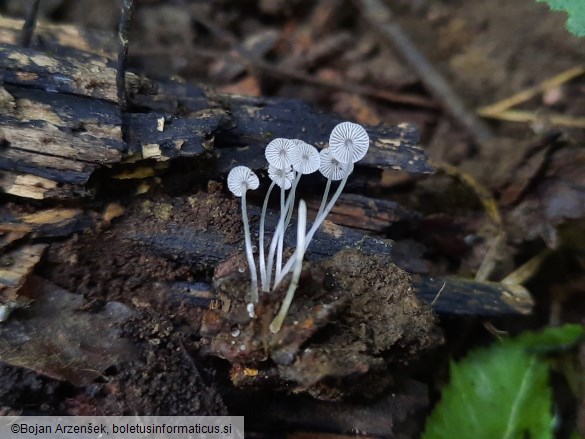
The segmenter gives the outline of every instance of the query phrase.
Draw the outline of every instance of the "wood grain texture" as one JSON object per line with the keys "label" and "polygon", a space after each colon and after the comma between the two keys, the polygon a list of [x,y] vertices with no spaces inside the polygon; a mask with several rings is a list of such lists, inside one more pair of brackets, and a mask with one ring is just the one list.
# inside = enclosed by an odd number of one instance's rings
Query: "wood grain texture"
{"label": "wood grain texture", "polygon": [[[301,101],[276,98],[252,98],[218,93],[203,87],[168,80],[156,81],[130,73],[126,74],[126,88],[129,99],[128,111],[121,111],[116,92],[115,45],[101,33],[82,30],[69,26],[38,26],[30,48],[16,45],[21,24],[18,20],[0,19],[0,74],[2,78],[0,89],[0,170],[19,175],[30,175],[42,179],[41,189],[35,187],[23,188],[31,179],[15,182],[15,178],[3,177],[1,190],[20,197],[40,199],[88,196],[87,184],[94,171],[110,166],[143,160],[165,161],[201,157],[211,175],[223,175],[235,164],[245,164],[257,170],[265,168],[264,146],[275,137],[299,138],[321,147],[327,144],[330,130],[342,120],[334,115],[320,112]],[[417,175],[434,171],[418,144],[418,132],[415,126],[404,124],[396,126],[383,125],[367,128],[372,140],[371,150],[359,166],[381,169],[399,169]],[[57,188],[71,184],[71,190],[47,191],[52,184]]]}

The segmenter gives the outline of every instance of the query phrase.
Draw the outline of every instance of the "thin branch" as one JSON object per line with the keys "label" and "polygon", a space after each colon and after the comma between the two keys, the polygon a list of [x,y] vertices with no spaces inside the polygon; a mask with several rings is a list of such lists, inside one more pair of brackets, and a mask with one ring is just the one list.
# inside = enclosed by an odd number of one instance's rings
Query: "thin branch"
{"label": "thin branch", "polygon": [[477,111],[480,116],[498,118],[500,115],[513,107],[525,102],[541,93],[561,85],[581,75],[585,74],[585,65],[578,65],[542,82],[536,86],[525,89],[505,99],[490,105],[481,108]]}
{"label": "thin branch", "polygon": [[40,0],[33,0],[33,1],[26,17],[23,27],[21,31],[20,40],[20,44],[25,47],[29,47],[31,43],[33,34],[35,29],[39,10]]}
{"label": "thin branch", "polygon": [[330,88],[384,100],[395,103],[433,109],[437,107],[433,101],[417,95],[399,93],[348,83],[341,83],[323,80],[301,72],[274,65],[259,58],[244,48],[232,34],[207,20],[198,17],[197,21],[217,37],[229,44],[236,54],[229,54],[239,59],[248,66],[248,70],[252,73],[259,70],[272,76],[299,81],[320,87]]}
{"label": "thin branch", "polygon": [[497,113],[483,114],[484,117],[511,122],[539,123],[552,126],[560,126],[572,128],[585,129],[585,117],[575,117],[558,114],[551,114],[535,112],[523,110],[505,110]]}
{"label": "thin branch", "polygon": [[134,10],[134,0],[123,0],[122,11],[118,31],[119,45],[116,80],[118,101],[122,111],[127,109],[128,102],[126,92],[125,78],[128,53],[128,34]]}
{"label": "thin branch", "polygon": [[395,20],[392,12],[387,5],[380,0],[354,0],[354,2],[366,20],[391,42],[430,92],[440,101],[444,108],[461,126],[465,127],[476,143],[481,144],[494,138],[494,134],[484,122],[475,117],[474,113],[468,109],[460,98],[441,74],[417,48],[409,37]]}

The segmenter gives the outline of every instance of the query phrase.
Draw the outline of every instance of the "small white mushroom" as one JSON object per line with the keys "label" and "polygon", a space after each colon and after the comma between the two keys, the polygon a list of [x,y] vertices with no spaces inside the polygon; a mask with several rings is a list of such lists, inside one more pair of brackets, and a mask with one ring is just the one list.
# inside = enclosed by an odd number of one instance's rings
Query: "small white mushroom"
{"label": "small white mushroom", "polygon": [[[294,148],[290,154],[290,158],[293,168],[297,173],[292,185],[289,195],[290,203],[287,202],[288,209],[283,217],[282,213],[280,220],[285,222],[280,229],[280,235],[275,236],[278,242],[278,247],[276,251],[276,277],[279,277],[282,269],[282,257],[284,242],[284,234],[288,227],[294,208],[294,201],[296,193],[296,188],[302,175],[312,173],[318,170],[320,163],[319,154],[316,148],[299,139],[293,139]],[[267,269],[271,271],[271,265]]]}
{"label": "small white mushroom", "polygon": [[301,174],[309,174],[318,170],[320,165],[319,153],[316,148],[298,139],[293,140],[295,147],[291,154],[291,163],[294,169]]}
{"label": "small white mushroom", "polygon": [[265,156],[269,164],[279,169],[285,169],[291,165],[291,155],[296,145],[289,139],[281,138],[276,138],[268,144],[265,150]]}
{"label": "small white mushroom", "polygon": [[292,182],[294,177],[293,171],[291,166],[289,165],[285,168],[279,168],[273,165],[269,165],[268,172],[270,179],[277,185],[285,190],[291,189]]}
{"label": "small white mushroom", "polygon": [[249,168],[245,166],[237,166],[232,169],[228,175],[227,183],[229,189],[235,196],[240,197],[245,196],[245,192],[248,190],[256,190],[259,186],[259,180],[255,173]]}
{"label": "small white mushroom", "polygon": [[305,247],[302,249],[297,248],[295,252],[276,276],[273,288],[276,289],[285,276],[292,269],[297,253],[301,251],[304,253],[318,228],[323,222],[333,207],[343,190],[350,174],[353,170],[353,164],[365,156],[369,145],[369,138],[364,128],[357,124],[349,122],[344,122],[337,125],[331,133],[329,147],[331,156],[340,163],[346,163],[352,165],[345,168],[345,173],[342,178],[337,189],[329,201],[322,202],[319,212],[305,238]]}
{"label": "small white mushroom", "polygon": [[342,163],[356,162],[362,159],[366,154],[369,147],[369,137],[366,131],[361,125],[350,122],[343,122],[334,127],[330,135],[329,146],[331,150],[331,155]]}
{"label": "small white mushroom", "polygon": [[252,303],[248,303],[246,307],[249,317],[253,319],[254,318],[256,317],[255,313],[254,304]]}
{"label": "small white mushroom", "polygon": [[281,215],[277,226],[278,234],[276,230],[272,240],[278,244],[276,249],[271,241],[267,269],[269,284],[272,274],[272,265],[274,253],[276,250],[276,276],[278,277],[282,269],[282,258],[284,234],[288,227],[294,208],[294,201],[296,193],[296,188],[302,175],[312,173],[318,170],[320,162],[319,158],[319,154],[316,148],[298,139],[290,140],[294,147],[290,152],[290,160],[296,175],[292,183],[290,192],[286,201],[281,196]]}
{"label": "small white mushroom", "polygon": [[249,265],[251,280],[251,298],[253,303],[258,302],[258,285],[256,269],[252,248],[249,223],[247,214],[246,201],[246,194],[247,190],[256,190],[259,186],[259,180],[255,173],[250,168],[243,166],[237,166],[231,170],[228,176],[227,182],[229,190],[236,196],[242,198],[241,206],[245,237],[245,247],[248,265]]}
{"label": "small white mushroom", "polygon": [[348,166],[350,174],[354,169],[353,163],[343,163],[338,160],[331,155],[330,148],[326,148],[320,151],[320,165],[319,170],[323,176],[331,180],[336,181],[340,180],[344,177],[347,172]]}
{"label": "small white mushroom", "polygon": [[[349,175],[353,172],[354,164],[366,155],[369,145],[369,138],[364,128],[351,122],[344,122],[335,127],[330,136],[329,147],[319,153],[316,148],[298,139],[293,140],[280,138],[275,139],[268,144],[264,154],[269,164],[268,173],[272,181],[265,198],[260,219],[259,241],[259,255],[260,273],[263,291],[275,290],[286,275],[293,269],[292,279],[285,298],[277,316],[269,327],[274,333],[279,330],[285,317],[297,287],[304,255],[309,244],[316,231],[325,219],[343,190]],[[307,210],[305,201],[299,201],[297,237],[297,249],[283,267],[282,259],[284,234],[288,227],[295,205],[295,195],[297,186],[302,175],[312,173],[318,170],[327,178],[327,183],[318,213],[309,231],[306,230]],[[246,253],[252,282],[251,291],[251,302],[247,310],[253,314],[254,305],[258,300],[258,283],[246,207],[246,191],[259,188],[259,179],[248,167],[238,166],[229,173],[227,185],[233,194],[242,198],[242,214],[244,225]],[[264,229],[267,206],[271,192],[276,184],[281,188],[280,217],[270,243],[268,256],[265,260]],[[332,180],[341,182],[330,200],[328,200]],[[271,285],[274,266],[275,270],[274,284]],[[290,189],[289,195],[285,197],[285,191]]]}

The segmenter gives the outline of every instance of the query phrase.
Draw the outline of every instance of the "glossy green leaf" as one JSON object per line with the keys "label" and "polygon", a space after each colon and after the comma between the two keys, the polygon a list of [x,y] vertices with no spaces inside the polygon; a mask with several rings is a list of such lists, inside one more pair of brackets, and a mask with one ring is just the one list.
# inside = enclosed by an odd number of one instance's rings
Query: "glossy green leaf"
{"label": "glossy green leaf", "polygon": [[552,10],[559,10],[567,12],[569,16],[567,22],[567,29],[572,33],[579,36],[585,36],[585,1],[581,0],[538,0],[538,1],[547,3]]}
{"label": "glossy green leaf", "polygon": [[442,398],[427,421],[424,439],[454,438],[467,439],[495,438],[504,439],[544,439],[553,437],[553,427],[552,396],[548,381],[548,364],[541,354],[557,349],[563,349],[577,342],[583,335],[583,328],[577,325],[568,325],[561,328],[551,328],[539,333],[529,333],[472,352],[460,362],[452,363],[450,369],[451,382],[443,391]]}

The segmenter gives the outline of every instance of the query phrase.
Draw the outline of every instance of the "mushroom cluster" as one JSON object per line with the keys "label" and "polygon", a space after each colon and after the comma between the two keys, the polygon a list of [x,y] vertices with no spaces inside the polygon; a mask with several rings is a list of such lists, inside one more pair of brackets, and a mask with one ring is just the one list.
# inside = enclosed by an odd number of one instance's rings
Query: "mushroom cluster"
{"label": "mushroom cluster", "polygon": [[[269,164],[268,174],[272,182],[265,196],[260,219],[258,255],[261,292],[274,291],[292,269],[292,277],[280,310],[270,325],[270,330],[275,333],[279,331],[285,318],[295,293],[301,273],[303,258],[312,238],[331,210],[343,190],[356,162],[364,158],[369,146],[369,136],[361,125],[349,122],[343,122],[334,127],[331,133],[328,147],[318,152],[315,147],[297,139],[277,138],[270,142],[265,149],[265,156]],[[303,200],[299,201],[297,219],[297,239],[296,248],[289,260],[283,263],[283,245],[284,235],[289,225],[295,205],[295,194],[301,175],[315,173],[318,169],[327,181],[321,204],[311,228],[307,231],[307,207]],[[227,181],[228,187],[234,195],[241,198],[242,217],[244,225],[246,256],[250,271],[251,283],[249,309],[253,312],[253,304],[258,302],[259,296],[258,274],[254,257],[246,206],[246,191],[258,189],[259,180],[252,170],[244,166],[237,166],[230,171]],[[265,252],[265,218],[269,198],[275,185],[280,188],[280,216],[269,244],[267,258]],[[332,181],[340,181],[335,193],[329,198]]]}

